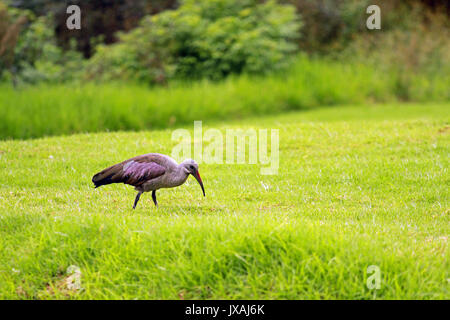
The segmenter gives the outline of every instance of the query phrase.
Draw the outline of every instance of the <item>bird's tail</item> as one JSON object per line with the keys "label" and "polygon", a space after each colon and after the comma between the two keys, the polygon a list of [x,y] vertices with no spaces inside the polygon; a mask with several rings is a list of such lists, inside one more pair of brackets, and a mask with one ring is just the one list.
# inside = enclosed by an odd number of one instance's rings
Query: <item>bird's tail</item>
{"label": "bird's tail", "polygon": [[122,182],[121,176],[120,173],[122,171],[123,165],[122,163],[119,163],[103,170],[93,176],[92,180],[93,184],[94,182],[95,188],[102,186],[102,185],[106,185],[114,183]]}

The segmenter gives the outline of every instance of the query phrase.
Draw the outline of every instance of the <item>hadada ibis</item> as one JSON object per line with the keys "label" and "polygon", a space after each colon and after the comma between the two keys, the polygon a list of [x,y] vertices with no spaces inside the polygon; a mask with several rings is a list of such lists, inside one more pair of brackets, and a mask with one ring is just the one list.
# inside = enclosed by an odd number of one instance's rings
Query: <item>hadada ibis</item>
{"label": "hadada ibis", "polygon": [[198,169],[198,165],[194,160],[190,159],[186,160],[179,164],[172,158],[162,154],[150,153],[135,157],[114,165],[101,171],[93,176],[92,180],[96,188],[105,185],[115,183],[122,183],[134,186],[138,193],[135,199],[133,209],[136,207],[142,193],[152,191],[152,199],[156,206],[158,206],[156,198],[156,190],[163,188],[170,188],[182,185],[191,173],[200,185],[205,196],[204,187]]}

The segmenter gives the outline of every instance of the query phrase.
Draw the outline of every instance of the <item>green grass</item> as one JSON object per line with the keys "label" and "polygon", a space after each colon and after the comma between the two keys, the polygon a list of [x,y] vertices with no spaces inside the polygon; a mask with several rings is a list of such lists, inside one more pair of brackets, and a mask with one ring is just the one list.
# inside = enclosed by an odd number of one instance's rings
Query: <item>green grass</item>
{"label": "green grass", "polygon": [[[170,140],[172,130],[88,134],[32,140],[0,142],[0,298],[41,299],[67,298],[116,299],[208,299],[212,298],[341,299],[449,299],[450,274],[448,239],[450,229],[449,190],[450,104],[398,105],[389,105],[327,108],[256,119],[249,119],[214,125],[222,130],[232,127],[276,128],[280,129],[280,169],[277,176],[260,176],[259,165],[199,165],[206,189],[206,199],[194,180],[178,188],[159,191],[160,209],[154,209],[149,193],[144,195],[135,212],[131,208],[136,192],[126,185],[114,185],[93,189],[90,180],[93,174],[111,164],[142,153],[153,152],[169,153],[176,142]],[[65,270],[70,265],[80,266],[82,291],[71,291],[64,288]],[[366,286],[366,267],[377,264],[381,271],[381,290],[369,290]]]}
{"label": "green grass", "polygon": [[0,87],[0,139],[33,138],[47,136],[78,133],[126,130],[144,130],[173,127],[189,123],[195,120],[239,119],[243,117],[259,115],[278,114],[282,112],[308,109],[324,105],[352,104],[370,101],[382,102],[405,98],[416,101],[450,101],[448,85],[450,79],[448,74],[428,76],[420,75],[399,75],[395,72],[383,72],[375,68],[353,63],[346,64],[324,60],[313,59],[302,56],[295,60],[289,70],[281,74],[261,78],[245,76],[230,78],[222,82],[215,83],[206,81],[191,83],[171,83],[169,87],[158,87],[152,88],[136,85],[105,84],[101,85],[88,84],[80,85],[46,85],[20,88],[16,90],[4,85]]}

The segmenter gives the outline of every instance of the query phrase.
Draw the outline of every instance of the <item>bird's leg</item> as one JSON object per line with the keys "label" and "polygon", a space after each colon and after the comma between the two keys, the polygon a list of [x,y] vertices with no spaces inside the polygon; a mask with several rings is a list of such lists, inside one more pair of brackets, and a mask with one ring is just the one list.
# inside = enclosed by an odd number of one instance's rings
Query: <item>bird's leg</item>
{"label": "bird's leg", "polygon": [[135,199],[133,208],[134,210],[139,200],[142,193],[143,192],[138,192],[138,193]]}
{"label": "bird's leg", "polygon": [[152,198],[154,203],[157,208],[158,206],[158,204],[156,198],[156,190],[153,190],[152,193]]}

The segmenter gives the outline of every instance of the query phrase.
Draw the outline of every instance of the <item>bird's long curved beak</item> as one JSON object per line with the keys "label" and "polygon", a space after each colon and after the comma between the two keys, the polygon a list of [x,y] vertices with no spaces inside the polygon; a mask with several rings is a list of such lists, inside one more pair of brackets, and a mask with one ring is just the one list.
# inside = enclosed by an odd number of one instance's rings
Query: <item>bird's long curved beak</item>
{"label": "bird's long curved beak", "polygon": [[203,192],[204,197],[205,196],[205,192],[204,187],[202,181],[202,180],[198,171],[196,171],[193,173],[192,174],[196,180],[197,180],[201,187]]}

